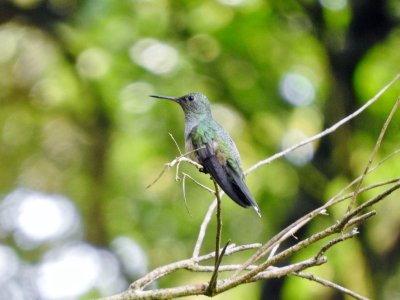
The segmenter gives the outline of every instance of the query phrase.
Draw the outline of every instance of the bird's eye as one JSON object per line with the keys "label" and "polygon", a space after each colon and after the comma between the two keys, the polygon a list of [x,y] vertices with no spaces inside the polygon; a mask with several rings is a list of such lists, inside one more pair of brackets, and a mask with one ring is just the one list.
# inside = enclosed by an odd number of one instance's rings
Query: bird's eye
{"label": "bird's eye", "polygon": [[193,101],[194,100],[194,96],[190,95],[190,97],[189,95],[187,99],[190,101]]}

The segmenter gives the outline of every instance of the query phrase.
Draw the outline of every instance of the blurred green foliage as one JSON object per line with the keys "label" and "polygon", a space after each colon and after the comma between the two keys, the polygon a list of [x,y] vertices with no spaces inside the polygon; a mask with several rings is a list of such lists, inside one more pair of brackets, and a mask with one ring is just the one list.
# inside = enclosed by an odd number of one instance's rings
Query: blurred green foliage
{"label": "blurred green foliage", "polygon": [[[345,1],[265,1],[257,0],[183,1],[124,0],[46,1],[1,1],[0,48],[0,190],[4,196],[18,186],[66,195],[76,204],[82,216],[85,240],[105,248],[118,236],[128,236],[138,241],[146,253],[151,268],[190,256],[202,218],[213,197],[191,182],[186,180],[187,212],[180,182],[175,181],[175,170],[169,170],[152,188],[146,189],[166,164],[180,154],[168,133],[172,134],[183,149],[183,114],[178,106],[148,98],[151,93],[179,96],[192,91],[200,91],[211,98],[215,118],[230,132],[240,151],[244,169],[278,151],[285,145],[284,137],[295,131],[298,140],[314,134],[348,114],[378,92],[399,71],[400,51],[399,4],[395,1],[383,1],[384,12],[391,21],[386,31],[377,36],[356,36],[353,26],[360,8]],[[313,145],[311,161],[279,160],[250,174],[246,180],[262,210],[263,218],[259,220],[252,211],[242,209],[226,198],[223,202],[224,240],[230,239],[237,244],[265,241],[295,218],[321,204],[362,172],[383,123],[400,91],[398,82],[366,113],[332,136]],[[317,274],[372,298],[389,299],[400,290],[392,281],[400,276],[399,249],[400,203],[394,197],[378,206],[378,216],[361,229],[361,239],[348,241],[329,253],[329,263],[315,270]],[[279,299],[338,299],[334,291],[297,278],[289,278],[280,283]],[[218,299],[258,299],[261,294],[261,285],[252,284],[232,290]],[[380,160],[398,148],[399,124],[397,116],[378,155]],[[397,176],[400,164],[396,157],[366,179],[371,183]],[[178,274],[159,282],[164,287],[208,279],[207,275]],[[317,230],[343,213],[344,207],[310,225],[300,236]],[[188,165],[181,169],[208,186],[213,186],[207,177]],[[203,251],[213,251],[213,223],[205,240]],[[18,254],[28,262],[32,250],[19,249]],[[316,248],[310,248],[304,255],[314,255]],[[365,39],[365,45],[357,42],[356,38]],[[290,103],[303,97],[306,102]],[[12,247],[18,247],[9,239],[5,239]],[[38,252],[45,253],[46,246]]]}

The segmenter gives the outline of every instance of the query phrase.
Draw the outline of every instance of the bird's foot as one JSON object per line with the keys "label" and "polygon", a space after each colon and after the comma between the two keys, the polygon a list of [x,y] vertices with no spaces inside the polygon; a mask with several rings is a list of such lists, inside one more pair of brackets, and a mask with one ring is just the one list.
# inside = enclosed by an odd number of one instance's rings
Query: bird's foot
{"label": "bird's foot", "polygon": [[203,168],[205,167],[201,167],[200,169],[199,167],[199,172],[206,174],[209,173]]}

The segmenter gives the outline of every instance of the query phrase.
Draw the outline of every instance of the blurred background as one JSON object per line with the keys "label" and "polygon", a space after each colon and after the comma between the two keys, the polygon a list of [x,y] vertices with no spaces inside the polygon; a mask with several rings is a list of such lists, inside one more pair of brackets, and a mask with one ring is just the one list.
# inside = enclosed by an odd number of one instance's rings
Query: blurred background
{"label": "blurred background", "polygon": [[[212,103],[214,116],[231,134],[241,153],[244,168],[320,131],[349,114],[375,94],[400,71],[400,2],[395,0],[311,0],[291,1],[235,0],[177,1],[155,0],[0,0],[0,299],[86,299],[114,294],[127,288],[130,282],[157,266],[189,257],[196,241],[199,225],[212,199],[211,195],[190,181],[186,182],[187,210],[184,203],[181,182],[176,182],[174,169],[169,171],[149,189],[144,188],[156,178],[165,163],[180,155],[168,133],[172,134],[183,149],[183,113],[177,105],[149,98],[152,93],[177,96],[196,90],[206,94]],[[252,210],[246,210],[223,198],[223,242],[230,238],[235,244],[263,242],[300,216],[323,203],[363,171],[381,127],[400,91],[400,82],[396,84],[361,116],[321,141],[307,146],[250,174],[246,180],[262,211],[263,219],[258,219]],[[359,238],[348,241],[328,252],[329,263],[311,271],[374,299],[400,298],[400,205],[396,193],[377,207],[378,215],[361,228]],[[298,278],[290,277],[237,287],[216,299],[342,299],[346,298],[335,291]],[[366,178],[366,185],[399,176],[400,160],[395,157]],[[157,287],[168,287],[208,280],[210,275],[179,272],[158,282]],[[377,158],[381,159],[397,149],[400,136],[398,115],[389,129]],[[332,222],[346,210],[343,204],[317,219],[297,235],[300,239]],[[190,166],[181,166],[182,170],[212,188],[209,178]],[[203,247],[203,253],[213,251],[215,225],[213,221]],[[315,254],[318,248],[311,247],[291,261],[297,261]],[[249,255],[244,253],[225,261],[240,261]]]}

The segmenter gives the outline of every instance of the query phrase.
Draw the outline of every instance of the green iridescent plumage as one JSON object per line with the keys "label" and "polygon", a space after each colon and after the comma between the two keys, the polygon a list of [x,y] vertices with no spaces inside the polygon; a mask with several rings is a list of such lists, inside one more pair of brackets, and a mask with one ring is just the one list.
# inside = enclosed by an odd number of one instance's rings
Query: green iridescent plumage
{"label": "green iridescent plumage", "polygon": [[181,97],[173,97],[153,95],[151,97],[166,99],[179,103],[185,114],[185,139],[186,151],[192,153],[192,158],[202,165],[205,173],[209,173],[213,178],[229,197],[242,207],[253,207],[259,216],[261,214],[257,204],[248,189],[244,181],[244,177],[240,162],[240,158],[239,153],[234,143],[226,131],[213,119],[209,103],[207,97],[199,93],[191,93]]}

